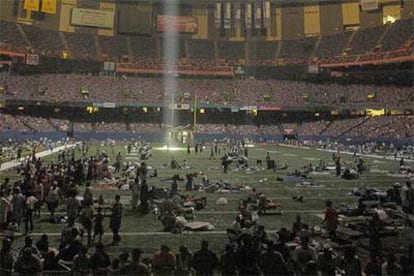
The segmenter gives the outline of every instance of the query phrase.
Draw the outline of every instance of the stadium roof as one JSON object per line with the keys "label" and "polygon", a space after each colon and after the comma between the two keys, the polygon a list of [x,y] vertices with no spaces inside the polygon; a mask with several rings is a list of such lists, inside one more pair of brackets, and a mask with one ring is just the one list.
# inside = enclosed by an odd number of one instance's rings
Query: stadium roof
{"label": "stadium roof", "polygon": [[[215,3],[223,1],[221,0],[108,0],[108,2],[115,2],[119,3],[122,2],[126,3],[126,2],[149,3],[172,4],[190,4],[211,3]],[[360,0],[266,0],[270,2],[283,5],[295,4],[316,3],[333,3],[356,2],[360,2]],[[248,2],[253,2],[258,0],[223,0],[229,2],[241,2],[243,1]],[[377,0],[381,2],[385,1],[389,2],[394,1],[399,1],[397,0]]]}

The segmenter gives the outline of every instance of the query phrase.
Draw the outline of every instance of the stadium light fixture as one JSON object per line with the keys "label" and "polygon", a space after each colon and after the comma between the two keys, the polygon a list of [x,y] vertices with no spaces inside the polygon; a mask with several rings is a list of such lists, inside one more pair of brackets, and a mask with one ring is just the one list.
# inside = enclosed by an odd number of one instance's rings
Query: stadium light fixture
{"label": "stadium light fixture", "polygon": [[391,24],[396,22],[397,20],[397,18],[390,15],[389,15],[383,18],[383,24],[391,23]]}

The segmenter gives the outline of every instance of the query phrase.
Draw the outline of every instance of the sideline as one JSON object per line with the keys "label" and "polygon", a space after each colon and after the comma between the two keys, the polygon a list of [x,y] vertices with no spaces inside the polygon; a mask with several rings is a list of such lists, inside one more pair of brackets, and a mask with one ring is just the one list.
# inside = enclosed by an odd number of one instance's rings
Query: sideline
{"label": "sideline", "polygon": [[[64,150],[72,148],[79,144],[79,142],[72,144],[66,144],[62,146],[59,146],[53,149],[52,151],[48,150],[36,153],[36,157],[38,158],[40,157],[44,157],[60,151],[60,150]],[[23,162],[29,158],[29,156],[24,156],[26,157],[22,157],[18,162],[18,160],[14,160],[6,162],[1,164],[0,168],[0,172],[5,171],[18,166]]]}
{"label": "sideline", "polygon": [[[365,154],[357,153],[358,156],[362,156],[372,158],[389,160],[394,161],[399,161],[399,159],[394,159],[394,157],[392,156],[381,156],[373,154]],[[313,148],[306,146],[301,147],[290,145],[282,144],[278,144],[278,146],[282,146],[283,147],[301,149],[308,150],[313,149]],[[333,153],[339,152],[337,151],[337,150],[316,148],[314,150]],[[340,151],[340,153],[346,154],[349,155],[354,155],[354,153],[353,152],[345,151]],[[414,160],[408,159],[404,159],[405,162],[409,162],[413,164]]]}

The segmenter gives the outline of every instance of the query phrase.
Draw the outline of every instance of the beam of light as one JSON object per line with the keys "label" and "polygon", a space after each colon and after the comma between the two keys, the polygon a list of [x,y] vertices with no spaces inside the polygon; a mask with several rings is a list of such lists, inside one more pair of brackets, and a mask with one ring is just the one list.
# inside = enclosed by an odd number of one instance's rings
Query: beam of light
{"label": "beam of light", "polygon": [[178,46],[179,48],[178,38],[179,34],[175,28],[176,24],[176,16],[178,16],[178,0],[170,0],[163,5],[163,14],[171,16],[171,21],[169,21],[169,25],[165,27],[163,34],[162,41],[163,48],[162,49],[162,57],[164,61],[163,87],[164,91],[164,103],[166,107],[163,116],[163,122],[166,127],[166,133],[165,138],[168,144],[172,145],[174,142],[168,134],[168,129],[176,126],[178,121],[174,106],[177,87],[177,81],[175,73],[177,71],[178,59]]}

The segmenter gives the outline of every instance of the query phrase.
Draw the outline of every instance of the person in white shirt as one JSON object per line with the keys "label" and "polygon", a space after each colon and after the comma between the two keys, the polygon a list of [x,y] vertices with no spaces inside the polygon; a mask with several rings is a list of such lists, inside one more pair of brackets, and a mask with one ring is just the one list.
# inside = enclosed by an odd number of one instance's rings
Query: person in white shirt
{"label": "person in white shirt", "polygon": [[25,226],[25,232],[26,234],[32,232],[34,228],[33,221],[33,214],[38,200],[33,194],[29,193],[28,194],[26,200],[26,207]]}

